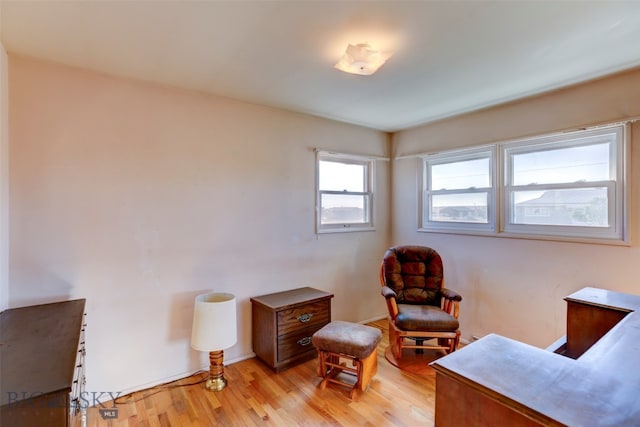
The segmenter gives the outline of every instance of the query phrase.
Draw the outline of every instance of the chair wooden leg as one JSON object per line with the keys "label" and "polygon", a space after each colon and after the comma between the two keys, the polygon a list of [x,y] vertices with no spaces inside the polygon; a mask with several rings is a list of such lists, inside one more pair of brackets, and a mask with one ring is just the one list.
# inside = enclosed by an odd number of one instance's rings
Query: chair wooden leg
{"label": "chair wooden leg", "polygon": [[401,335],[397,334],[394,340],[395,344],[394,346],[395,352],[394,356],[395,356],[397,360],[400,360],[402,356],[402,346],[404,339]]}
{"label": "chair wooden leg", "polygon": [[389,320],[389,345],[390,343],[392,353],[397,360],[401,359],[402,351],[402,337],[398,334],[396,329],[392,322]]}

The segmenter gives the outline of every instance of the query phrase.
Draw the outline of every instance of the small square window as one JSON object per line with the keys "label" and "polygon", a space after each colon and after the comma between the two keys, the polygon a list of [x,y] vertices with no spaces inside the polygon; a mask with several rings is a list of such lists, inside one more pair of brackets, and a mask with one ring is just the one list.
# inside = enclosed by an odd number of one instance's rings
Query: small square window
{"label": "small square window", "polygon": [[347,155],[321,152],[317,153],[317,233],[373,230],[373,161]]}

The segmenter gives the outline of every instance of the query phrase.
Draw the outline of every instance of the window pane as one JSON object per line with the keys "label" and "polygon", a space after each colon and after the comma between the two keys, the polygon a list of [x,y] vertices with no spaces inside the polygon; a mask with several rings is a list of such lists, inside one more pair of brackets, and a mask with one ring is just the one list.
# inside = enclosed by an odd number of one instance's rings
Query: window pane
{"label": "window pane", "polygon": [[482,193],[456,194],[442,195],[433,195],[431,199],[431,221],[446,222],[488,223],[488,193],[484,192]]}
{"label": "window pane", "polygon": [[368,223],[369,219],[367,205],[368,207],[368,196],[364,195],[345,195],[321,194],[321,224],[362,223]]}
{"label": "window pane", "polygon": [[450,190],[455,189],[482,188],[490,187],[490,162],[488,158],[477,159],[450,163],[436,164],[431,167],[431,190],[441,190],[445,189]]}
{"label": "window pane", "polygon": [[319,189],[326,191],[341,191],[362,192],[366,191],[365,185],[366,167],[364,164],[355,164],[321,160],[319,163]]}
{"label": "window pane", "polygon": [[609,226],[607,188],[584,188],[582,189],[564,189],[540,191],[518,191],[513,193],[513,202],[515,206],[512,223],[517,224],[532,224],[570,226],[606,227]]}
{"label": "window pane", "polygon": [[602,143],[593,145],[573,147],[519,154],[513,154],[513,185],[518,185],[583,182],[610,180],[609,152],[610,148],[610,143]]}

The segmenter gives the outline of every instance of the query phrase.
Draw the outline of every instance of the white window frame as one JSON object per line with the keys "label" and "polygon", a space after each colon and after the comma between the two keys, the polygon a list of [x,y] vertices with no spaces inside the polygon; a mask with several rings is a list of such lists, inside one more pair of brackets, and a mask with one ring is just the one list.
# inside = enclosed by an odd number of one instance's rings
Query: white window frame
{"label": "white window frame", "polygon": [[[616,125],[530,139],[504,144],[501,148],[504,165],[504,178],[501,231],[508,234],[534,236],[538,235],[561,238],[612,241],[625,241],[626,181],[625,153],[626,149],[626,126]],[[519,224],[513,223],[514,213],[513,194],[518,191],[568,190],[595,187],[606,188],[607,194],[609,227],[595,227],[567,225]],[[542,152],[553,149],[584,147],[600,143],[606,140],[612,140],[609,155],[609,179],[601,181],[588,181],[584,182],[514,185],[512,160],[514,155],[527,153]]]}
{"label": "white window frame", "polygon": [[[489,233],[495,233],[496,225],[495,205],[496,201],[496,157],[495,146],[485,146],[468,149],[456,150],[433,154],[422,157],[422,164],[420,177],[421,187],[419,205],[420,231],[454,232],[459,231],[484,234]],[[487,193],[487,223],[483,223],[456,221],[434,221],[431,216],[432,210],[432,196],[443,195],[468,194],[473,193]],[[451,163],[469,161],[479,159],[489,159],[489,187],[474,187],[463,189],[432,189],[432,170],[434,166]]]}
{"label": "white window frame", "polygon": [[[630,244],[628,220],[630,207],[628,194],[629,184],[629,156],[630,124],[615,123],[566,133],[546,135],[518,140],[431,154],[418,155],[420,162],[419,170],[418,231],[463,234],[474,234],[506,237],[626,245]],[[429,187],[430,169],[433,165],[459,160],[469,160],[482,153],[492,151],[491,167],[493,180],[493,186],[488,205],[488,224],[430,221],[429,214],[431,212],[430,197],[438,192]],[[513,185],[512,155],[517,154],[595,144],[608,135],[615,135],[610,152],[610,175],[608,180],[593,182],[585,182],[520,185]],[[516,224],[511,220],[513,213],[512,195],[517,191],[532,190],[588,188],[599,187],[607,189],[609,227],[560,225]],[[469,189],[475,191],[488,191],[484,189]]]}
{"label": "white window frame", "polygon": [[[375,191],[374,187],[375,181],[375,159],[370,157],[350,154],[316,150],[316,233],[320,234],[325,233],[334,233],[368,231],[375,231],[375,214],[374,209],[375,205],[374,201]],[[360,223],[340,223],[322,224],[322,194],[339,194],[361,196],[366,198],[365,208],[368,221]],[[364,178],[364,191],[360,192],[348,191],[321,190],[319,181],[320,175],[320,161],[329,161],[347,164],[355,164],[364,166],[365,177]]]}

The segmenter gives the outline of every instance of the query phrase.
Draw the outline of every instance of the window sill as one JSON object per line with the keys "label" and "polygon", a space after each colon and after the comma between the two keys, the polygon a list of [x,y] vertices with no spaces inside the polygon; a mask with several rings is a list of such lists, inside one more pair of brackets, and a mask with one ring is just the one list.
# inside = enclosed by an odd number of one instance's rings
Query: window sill
{"label": "window sill", "polygon": [[340,233],[363,232],[372,231],[376,231],[375,227],[351,226],[347,227],[325,228],[317,230],[317,234],[325,234]]}
{"label": "window sill", "polygon": [[516,233],[500,232],[502,233],[476,231],[472,230],[432,229],[420,228],[416,231],[424,233],[432,233],[488,237],[547,241],[569,243],[592,244],[613,246],[632,247],[630,239],[623,240],[599,238],[576,237],[568,236],[539,235],[533,234]]}

